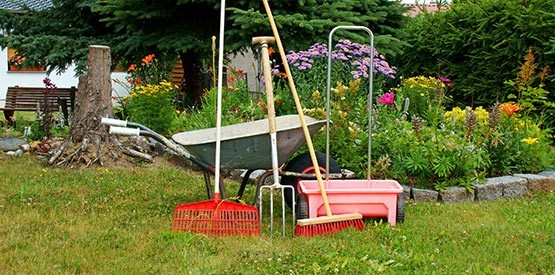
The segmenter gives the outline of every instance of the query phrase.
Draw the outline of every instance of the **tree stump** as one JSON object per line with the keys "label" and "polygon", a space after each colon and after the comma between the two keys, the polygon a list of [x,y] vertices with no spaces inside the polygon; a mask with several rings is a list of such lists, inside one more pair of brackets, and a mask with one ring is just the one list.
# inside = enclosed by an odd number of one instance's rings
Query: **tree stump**
{"label": "tree stump", "polygon": [[49,164],[61,166],[71,166],[75,165],[88,167],[94,164],[104,165],[107,162],[114,162],[121,158],[121,152],[127,153],[128,149],[124,148],[118,138],[110,135],[106,126],[100,123],[102,117],[113,117],[113,108],[111,98],[112,84],[110,67],[111,63],[110,48],[106,46],[89,45],[88,66],[88,72],[86,75],[79,77],[79,83],[76,95],[74,115],[69,134],[60,147],[56,149],[49,160]]}

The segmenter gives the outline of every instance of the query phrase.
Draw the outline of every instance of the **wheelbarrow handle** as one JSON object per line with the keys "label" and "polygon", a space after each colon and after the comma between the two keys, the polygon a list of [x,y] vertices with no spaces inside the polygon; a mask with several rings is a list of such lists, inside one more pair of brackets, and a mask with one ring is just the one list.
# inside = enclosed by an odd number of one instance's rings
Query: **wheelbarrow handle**
{"label": "wheelbarrow handle", "polygon": [[102,118],[101,119],[101,124],[107,125],[110,126],[127,127],[127,121],[116,119],[104,117]]}
{"label": "wheelbarrow handle", "polygon": [[132,122],[116,119],[104,117],[101,120],[101,124],[108,125],[108,126],[127,127],[138,128],[142,130],[154,132],[154,131],[147,127],[143,125],[138,123]]}
{"label": "wheelbarrow handle", "polygon": [[131,128],[114,126],[110,126],[109,131],[110,134],[124,135],[129,136],[138,136],[141,134],[141,130],[138,128]]}
{"label": "wheelbarrow handle", "polygon": [[184,148],[162,136],[152,131],[147,130],[143,130],[139,128],[131,128],[114,126],[110,126],[109,131],[110,134],[130,136],[145,136],[150,137],[156,140],[179,155],[190,160],[191,161],[202,168],[207,170],[213,173],[215,172],[214,168],[202,161],[193,156]]}

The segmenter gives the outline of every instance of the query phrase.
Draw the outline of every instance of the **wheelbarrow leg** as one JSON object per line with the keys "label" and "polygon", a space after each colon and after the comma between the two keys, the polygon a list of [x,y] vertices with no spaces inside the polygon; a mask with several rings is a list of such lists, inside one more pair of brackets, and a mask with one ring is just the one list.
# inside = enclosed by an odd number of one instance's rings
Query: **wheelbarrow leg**
{"label": "wheelbarrow leg", "polygon": [[257,170],[251,169],[250,169],[246,171],[241,183],[240,187],[237,194],[237,198],[238,200],[242,198],[242,196],[244,193],[246,186],[247,185],[251,174]]}
{"label": "wheelbarrow leg", "polygon": [[209,200],[213,199],[212,197],[213,191],[211,186],[210,177],[210,173],[207,171],[203,171],[203,175],[206,189],[208,197]]}
{"label": "wheelbarrow leg", "polygon": [[[213,199],[213,191],[211,182],[210,177],[211,179],[212,172],[208,171],[209,170],[204,170],[203,173],[204,180],[207,193],[209,201]],[[223,177],[220,177],[220,182],[219,180],[220,186],[220,195],[222,199],[226,198],[226,194],[225,187],[223,181]]]}

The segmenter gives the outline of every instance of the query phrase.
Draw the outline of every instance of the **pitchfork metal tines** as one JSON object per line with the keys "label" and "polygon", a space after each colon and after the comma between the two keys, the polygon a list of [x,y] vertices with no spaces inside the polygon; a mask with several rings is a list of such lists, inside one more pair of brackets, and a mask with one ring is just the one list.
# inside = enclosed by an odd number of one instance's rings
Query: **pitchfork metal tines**
{"label": "pitchfork metal tines", "polygon": [[[264,185],[260,188],[259,197],[259,203],[260,219],[262,219],[263,210],[263,194],[265,189],[270,190],[270,229],[272,235],[273,233],[273,202],[274,190],[278,189],[281,190],[282,206],[282,233],[285,237],[286,233],[285,189],[291,189],[292,198],[296,198],[293,186],[284,186],[279,183],[279,170],[277,144],[277,130],[273,91],[271,68],[268,49],[268,43],[275,43],[275,37],[255,37],[251,40],[253,44],[260,44],[261,48],[261,56],[263,68],[263,74],[265,81],[265,87],[267,102],[268,121],[270,137],[272,164],[273,185]],[[291,203],[292,207],[293,224],[295,224],[295,201],[292,199]]]}

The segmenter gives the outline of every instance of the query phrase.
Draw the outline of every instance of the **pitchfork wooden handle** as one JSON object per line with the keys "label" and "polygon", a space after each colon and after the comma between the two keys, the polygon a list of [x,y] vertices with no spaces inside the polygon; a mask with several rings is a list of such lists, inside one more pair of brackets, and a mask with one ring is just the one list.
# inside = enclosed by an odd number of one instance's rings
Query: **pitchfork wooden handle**
{"label": "pitchfork wooden handle", "polygon": [[277,133],[277,128],[275,118],[275,109],[274,100],[272,79],[271,68],[271,64],[269,58],[268,43],[275,43],[275,37],[265,36],[259,37],[252,37],[252,44],[260,44],[262,53],[263,73],[265,81],[265,86],[267,101],[267,109],[269,121],[269,127],[270,133]]}
{"label": "pitchfork wooden handle", "polygon": [[275,39],[273,36],[260,36],[258,37],[253,37],[252,40],[252,44],[264,44],[262,43],[269,44],[274,44],[276,40]]}

